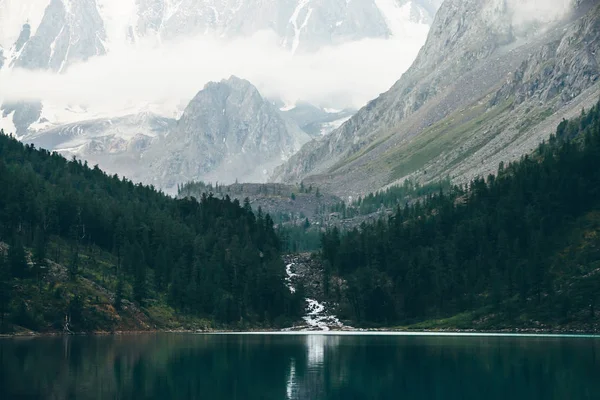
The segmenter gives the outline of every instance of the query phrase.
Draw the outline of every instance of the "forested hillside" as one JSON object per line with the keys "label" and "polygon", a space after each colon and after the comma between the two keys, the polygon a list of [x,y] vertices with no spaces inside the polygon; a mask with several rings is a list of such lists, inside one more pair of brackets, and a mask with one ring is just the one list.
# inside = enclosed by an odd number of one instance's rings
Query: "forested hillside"
{"label": "forested hillside", "polygon": [[[204,195],[199,198],[173,199],[150,187],[139,185],[53,153],[27,146],[2,133],[0,141],[0,323],[4,332],[20,327],[40,331],[64,330],[66,317],[71,330],[155,329],[186,325],[208,327],[263,328],[290,325],[304,313],[305,299],[285,286],[285,270],[280,253],[283,247],[274,229],[271,217],[251,210],[250,203]],[[500,166],[497,175],[475,180],[468,185],[451,187],[442,181],[436,194],[428,187],[403,187],[364,198],[362,205],[370,206],[400,203],[393,216],[343,233],[334,227],[322,236],[322,287],[325,298],[339,304],[339,316],[359,326],[393,326],[492,329],[536,328],[598,330],[600,296],[600,104],[571,121],[563,121],[549,141],[518,162]],[[407,191],[426,195],[426,200],[402,205]]]}
{"label": "forested hillside", "polygon": [[[428,196],[427,200],[398,210],[392,218],[345,233],[331,230],[323,236],[326,289],[341,303],[342,316],[364,324],[405,325],[438,319],[435,323],[411,326],[416,327],[444,326],[481,329],[524,326],[549,329],[561,325],[589,326],[598,323],[598,308],[600,304],[600,106],[596,106],[575,120],[562,122],[554,135],[533,154],[509,165],[500,165],[498,175],[472,181],[468,187],[455,187],[451,190]],[[342,290],[330,283],[336,274],[347,280],[347,287]]]}
{"label": "forested hillside", "polygon": [[[68,161],[60,155],[26,145],[2,133],[0,140],[0,307],[3,321],[37,330],[56,329],[64,318],[71,316],[73,329],[109,329],[117,324],[118,312],[125,303],[144,311],[146,306],[170,308],[180,315],[196,316],[223,326],[262,326],[276,324],[303,312],[303,299],[295,299],[284,285],[285,270],[280,257],[280,243],[273,229],[273,222],[269,215],[254,214],[248,204],[206,196],[199,199],[173,199],[147,186],[138,185],[117,176],[108,176],[96,167],[91,168],[77,160]],[[57,279],[57,265],[66,267],[66,279]],[[95,296],[82,287],[102,287]],[[161,323],[150,315],[148,323],[156,325]]]}

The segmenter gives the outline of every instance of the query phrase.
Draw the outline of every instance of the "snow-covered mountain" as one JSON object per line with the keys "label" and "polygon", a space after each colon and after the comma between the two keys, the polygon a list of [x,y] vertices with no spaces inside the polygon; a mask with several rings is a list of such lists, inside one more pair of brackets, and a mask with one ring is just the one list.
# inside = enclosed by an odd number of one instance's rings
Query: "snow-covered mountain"
{"label": "snow-covered mountain", "polygon": [[[0,85],[10,71],[43,71],[48,74],[66,75],[87,61],[111,54],[127,55],[128,51],[143,48],[168,48],[189,38],[208,37],[226,41],[247,38],[267,30],[276,36],[280,48],[291,55],[317,54],[324,49],[368,39],[385,40],[408,36],[423,42],[441,0],[110,0],[0,0]],[[85,104],[56,104],[46,98],[6,98],[0,89],[0,129],[14,133],[23,140],[57,145],[51,150],[59,150],[102,161],[109,170],[114,170],[108,161],[114,159],[112,140],[125,140],[118,147],[130,147],[128,135],[114,134],[114,129],[131,130],[130,120],[142,120],[141,128],[153,124],[157,118],[171,119],[180,116],[183,109],[167,111],[151,104],[134,104],[128,109],[100,112]],[[336,128],[350,116],[349,111],[331,113],[320,109],[305,127],[313,135],[326,133]],[[77,145],[56,142],[56,134],[77,131]],[[102,145],[97,144],[99,132],[103,139]],[[179,103],[186,103],[190,98],[180,98]],[[288,143],[277,143],[281,149]],[[84,83],[80,91],[87,91]]]}
{"label": "snow-covered mountain", "polygon": [[287,159],[311,139],[294,121],[261,96],[257,89],[248,81],[233,76],[220,82],[210,82],[191,100],[178,120],[162,117],[149,112],[110,119],[99,119],[68,124],[29,134],[26,140],[39,147],[53,149],[69,157],[73,156],[87,160],[90,165],[98,164],[109,173],[115,173],[162,188],[169,192],[174,192],[177,185],[192,180],[202,180],[232,184],[237,178],[241,181],[265,182],[276,167]]}
{"label": "snow-covered mountain", "polygon": [[[212,34],[223,37],[247,36],[263,30],[271,30],[277,34],[283,46],[292,50],[316,50],[323,46],[371,37],[386,37],[411,28],[411,24],[430,24],[442,0],[204,0],[1,0],[0,5],[0,46],[7,50],[15,44],[20,33],[25,25],[29,25],[30,36],[40,38],[47,43],[33,43],[39,51],[47,51],[46,47],[59,38],[57,45],[67,43],[67,38],[72,39],[71,45],[75,47],[86,47],[87,56],[97,46],[96,40],[115,46],[124,41],[137,42],[150,39],[161,42],[199,34]],[[81,56],[76,51],[68,56],[74,57]]]}
{"label": "snow-covered mountain", "polygon": [[32,133],[27,138],[27,142],[33,143],[37,147],[55,150],[69,158],[74,156],[87,161],[91,165],[99,165],[107,172],[112,174],[116,173],[122,176],[139,176],[142,157],[153,143],[161,140],[176,127],[177,120],[159,116],[150,112],[142,113],[115,118],[104,118],[71,123]]}
{"label": "snow-covered mountain", "polygon": [[[0,69],[21,68],[31,70],[42,70],[64,73],[74,64],[118,50],[150,45],[162,46],[198,35],[223,38],[244,38],[263,31],[275,32],[282,47],[293,53],[314,52],[326,47],[369,38],[390,38],[417,32],[423,41],[429,25],[442,0],[165,0],[0,0]],[[14,107],[3,107],[1,127],[18,131],[19,136],[24,136],[30,124],[44,117],[40,108],[53,106],[43,104],[45,99],[40,99],[42,104]]]}

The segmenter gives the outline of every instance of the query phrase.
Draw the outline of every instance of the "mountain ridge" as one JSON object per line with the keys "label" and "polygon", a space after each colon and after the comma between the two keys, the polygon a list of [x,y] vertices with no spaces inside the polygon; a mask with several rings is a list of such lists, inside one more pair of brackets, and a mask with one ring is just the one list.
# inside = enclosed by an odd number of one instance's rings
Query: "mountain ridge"
{"label": "mountain ridge", "polygon": [[117,173],[135,181],[154,185],[170,193],[175,193],[177,185],[194,180],[202,180],[224,183],[232,183],[237,179],[244,181],[265,182],[270,172],[312,138],[300,129],[294,121],[259,93],[258,89],[246,80],[233,76],[218,82],[208,82],[188,104],[179,119],[167,118],[148,112],[116,118],[104,118],[53,127],[27,136],[23,140],[36,146],[59,152],[68,157],[76,157],[87,161],[92,165],[97,164],[110,173]]}
{"label": "mountain ridge", "polygon": [[141,181],[148,181],[167,190],[174,190],[178,184],[200,179],[228,183],[232,183],[237,179],[244,181],[265,182],[269,171],[300,148],[311,138],[267,100],[262,97],[256,88],[249,81],[233,76],[226,80],[208,83],[189,103],[174,129],[161,141],[152,146],[144,156],[144,162],[154,174]]}
{"label": "mountain ridge", "polygon": [[[348,2],[344,0],[263,0],[255,2],[246,2],[239,0],[142,0],[27,0],[22,3],[14,0],[4,0],[0,5],[0,26],[7,25],[6,32],[0,31],[0,61],[1,69],[22,69],[64,74],[72,67],[93,58],[119,51],[123,53],[136,48],[164,48],[178,41],[199,37],[230,39],[245,38],[266,31],[274,32],[281,47],[292,53],[313,53],[324,48],[365,39],[388,39],[395,35],[410,33],[413,28],[420,31],[426,28],[441,0],[368,0]],[[27,134],[31,125],[47,117],[42,109],[55,107],[42,99],[26,102],[14,101],[4,105],[0,126],[21,137]],[[391,25],[401,32],[393,33]],[[0,95],[0,104],[6,102]],[[75,121],[50,121],[54,123]],[[21,116],[10,115],[13,111]]]}
{"label": "mountain ridge", "polygon": [[[342,196],[366,194],[409,177],[427,181],[444,178],[452,174],[452,165],[463,162],[462,158],[473,159],[473,155],[507,133],[499,121],[533,125],[517,129],[517,137],[523,136],[531,128],[551,115],[560,114],[564,104],[557,100],[556,93],[541,106],[532,99],[513,106],[510,89],[507,97],[496,94],[508,78],[521,68],[530,55],[558,41],[563,43],[563,58],[574,60],[586,53],[593,53],[597,40],[590,40],[583,49],[568,44],[571,32],[588,31],[597,34],[598,7],[590,8],[590,2],[577,3],[584,16],[577,14],[555,22],[555,27],[537,34],[516,30],[509,19],[495,19],[496,24],[488,28],[488,11],[496,2],[449,1],[443,4],[438,13],[426,43],[411,67],[391,89],[368,104],[343,125],[319,143],[304,148],[273,175],[272,181],[313,183],[326,186]],[[575,83],[571,80],[559,90],[566,94],[571,86],[579,94],[593,86],[598,73],[594,63],[589,63],[589,79]],[[504,138],[502,145],[491,148],[489,152],[496,154],[503,151],[513,153],[513,159],[534,148],[511,150],[511,140]],[[477,169],[466,174],[462,171],[451,177],[460,180],[468,179],[483,170]],[[470,13],[479,16],[469,24],[466,17]],[[512,121],[507,119],[509,110],[516,108]],[[578,71],[585,73],[577,63],[570,63]],[[562,68],[554,72],[559,82]]]}

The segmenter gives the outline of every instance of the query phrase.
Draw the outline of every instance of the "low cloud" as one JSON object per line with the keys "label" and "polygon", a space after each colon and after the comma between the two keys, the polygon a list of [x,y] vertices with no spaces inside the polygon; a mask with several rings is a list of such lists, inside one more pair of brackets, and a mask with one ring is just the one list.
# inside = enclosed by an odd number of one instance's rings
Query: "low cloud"
{"label": "low cloud", "polygon": [[532,23],[546,23],[555,21],[567,14],[572,8],[573,0],[508,0],[508,5],[509,9],[512,14],[513,25],[520,27]]}
{"label": "low cloud", "polygon": [[216,81],[234,75],[250,80],[266,97],[279,98],[290,104],[300,99],[331,108],[359,107],[389,88],[411,64],[425,40],[427,31],[423,30],[405,38],[365,40],[322,49],[316,53],[291,55],[279,45],[279,39],[271,32],[261,32],[249,38],[227,41],[204,36],[160,46],[140,46],[136,48],[116,48],[108,55],[94,58],[87,62],[71,66],[66,73],[58,75],[42,71],[12,70],[0,71],[1,96],[5,100],[41,100],[56,107],[79,106],[98,115],[123,112],[147,104],[158,105],[164,115],[172,113],[186,103],[209,81]]}

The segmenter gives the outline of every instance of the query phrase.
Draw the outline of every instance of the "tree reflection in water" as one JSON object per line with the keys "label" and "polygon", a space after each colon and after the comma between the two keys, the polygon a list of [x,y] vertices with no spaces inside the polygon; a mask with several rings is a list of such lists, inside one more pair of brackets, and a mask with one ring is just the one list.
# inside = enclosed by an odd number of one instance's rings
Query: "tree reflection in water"
{"label": "tree reflection in water", "polygon": [[600,339],[549,338],[380,336],[266,335],[231,335],[149,334],[141,335],[95,337],[22,338],[0,340],[0,398],[59,399],[214,399],[239,400],[260,399],[287,400],[323,399],[327,400],[420,398],[437,399],[476,399],[497,400],[509,398],[517,400],[591,399],[600,391]]}

